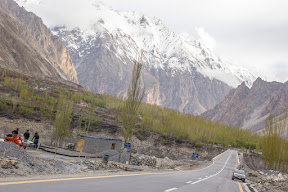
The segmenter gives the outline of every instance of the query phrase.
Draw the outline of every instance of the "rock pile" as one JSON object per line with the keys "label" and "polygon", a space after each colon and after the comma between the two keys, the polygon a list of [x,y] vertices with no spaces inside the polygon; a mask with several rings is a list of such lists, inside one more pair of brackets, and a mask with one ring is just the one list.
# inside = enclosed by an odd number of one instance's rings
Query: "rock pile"
{"label": "rock pile", "polygon": [[10,158],[8,159],[4,159],[0,161],[0,167],[3,169],[14,169],[12,168],[18,169],[19,167],[18,168],[19,161],[18,161],[15,159]]}
{"label": "rock pile", "polygon": [[5,157],[10,157],[18,159],[22,161],[23,162],[27,163],[31,163],[33,161],[33,157],[32,157],[29,155],[27,153],[22,147],[20,147],[14,143],[12,142],[0,142],[0,156],[1,158],[4,154],[5,149],[6,150]]}
{"label": "rock pile", "polygon": [[131,160],[130,164],[139,166],[143,166],[156,167],[156,163],[157,163],[156,159],[153,155],[153,157],[145,155],[134,154],[131,156]]}
{"label": "rock pile", "polygon": [[288,191],[288,175],[280,173],[272,172],[274,173],[267,171],[269,172],[264,173],[263,171],[257,171],[249,170],[247,175],[248,183],[248,187],[255,189],[262,192],[268,191],[271,192],[284,192]]}
{"label": "rock pile", "polygon": [[172,160],[167,157],[166,157],[162,159],[157,158],[156,167],[156,168],[161,169],[173,169],[179,166],[183,165],[184,164],[177,161],[174,161]]}
{"label": "rock pile", "polygon": [[121,158],[119,153],[120,152],[118,152],[114,150],[106,150],[108,151],[104,151],[98,154],[98,158],[103,158],[104,155],[108,155],[109,157],[109,159],[107,160],[117,162],[119,161],[119,156],[120,158],[120,162],[122,163],[126,163],[128,161],[129,163],[130,156],[130,152],[128,152],[122,151],[121,154]]}

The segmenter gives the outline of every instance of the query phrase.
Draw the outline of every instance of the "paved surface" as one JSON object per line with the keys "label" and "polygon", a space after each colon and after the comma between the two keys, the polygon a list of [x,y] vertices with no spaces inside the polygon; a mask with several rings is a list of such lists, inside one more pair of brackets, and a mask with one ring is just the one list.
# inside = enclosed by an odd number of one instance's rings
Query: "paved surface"
{"label": "paved surface", "polygon": [[157,173],[145,173],[122,175],[113,175],[89,177],[68,178],[44,180],[34,180],[5,183],[0,181],[0,192],[13,192],[17,191],[26,192],[36,191],[47,192],[55,191],[68,192],[80,192],[78,191],[93,192],[97,191],[106,192],[139,192],[168,192],[172,191],[179,192],[238,192],[243,192],[243,190],[240,183],[231,179],[233,169],[235,168],[237,161],[236,151],[230,150],[221,156],[213,163],[197,170],[183,172]]}

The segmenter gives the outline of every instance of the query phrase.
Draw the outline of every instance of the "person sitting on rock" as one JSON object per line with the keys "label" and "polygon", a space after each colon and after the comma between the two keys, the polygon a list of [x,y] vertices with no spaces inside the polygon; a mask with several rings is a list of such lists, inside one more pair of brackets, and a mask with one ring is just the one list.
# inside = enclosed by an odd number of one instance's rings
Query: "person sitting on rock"
{"label": "person sitting on rock", "polygon": [[19,129],[18,127],[17,129],[12,131],[12,134],[18,135]]}
{"label": "person sitting on rock", "polygon": [[33,145],[34,143],[34,148],[38,148],[39,136],[40,135],[36,132],[32,139],[32,142],[34,138],[34,140]]}

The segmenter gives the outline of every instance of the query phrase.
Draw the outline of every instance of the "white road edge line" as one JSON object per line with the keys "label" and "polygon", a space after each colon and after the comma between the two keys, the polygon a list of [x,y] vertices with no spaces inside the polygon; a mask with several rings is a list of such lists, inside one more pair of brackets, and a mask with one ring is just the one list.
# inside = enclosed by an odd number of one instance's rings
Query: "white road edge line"
{"label": "white road edge line", "polygon": [[169,192],[177,189],[178,188],[170,188],[172,189],[165,190],[165,192]]}
{"label": "white road edge line", "polygon": [[185,183],[187,183],[188,184],[193,182],[191,181],[189,181]]}
{"label": "white road edge line", "polygon": [[231,152],[230,154],[224,165],[220,171],[219,171],[215,174],[203,179],[199,178],[202,179],[192,183],[190,183],[194,185],[195,184],[208,179],[212,177],[216,176],[223,171],[227,164],[232,154]]}
{"label": "white road edge line", "polygon": [[240,164],[240,159],[238,158],[240,158],[238,154],[238,151],[236,151],[237,161],[237,165],[236,169]]}

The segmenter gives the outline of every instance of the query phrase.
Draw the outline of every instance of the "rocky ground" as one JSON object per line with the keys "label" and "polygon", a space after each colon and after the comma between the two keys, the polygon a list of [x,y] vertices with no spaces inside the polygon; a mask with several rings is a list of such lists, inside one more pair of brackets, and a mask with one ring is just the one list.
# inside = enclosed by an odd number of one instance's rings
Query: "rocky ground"
{"label": "rocky ground", "polygon": [[37,151],[33,149],[28,149],[24,150],[15,144],[10,142],[0,142],[0,153],[1,157],[0,164],[0,177],[14,176],[37,175],[62,174],[72,174],[93,172],[101,170],[114,171],[145,171],[158,170],[177,169],[175,170],[192,168],[197,165],[185,162],[175,161],[168,158],[161,159],[144,155],[139,155],[133,154],[131,158],[131,164],[129,165],[118,163],[113,161],[109,161],[107,165],[100,159],[91,158],[91,159],[67,157],[41,151],[42,150]]}
{"label": "rocky ground", "polygon": [[244,163],[245,161],[244,169],[246,172],[246,178],[248,188],[253,192],[253,191],[257,192],[287,192],[288,190],[288,174],[277,171],[269,170],[265,170],[265,164],[260,155],[255,154],[251,153],[244,157]]}

